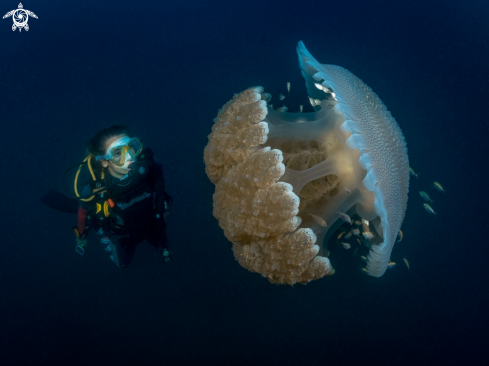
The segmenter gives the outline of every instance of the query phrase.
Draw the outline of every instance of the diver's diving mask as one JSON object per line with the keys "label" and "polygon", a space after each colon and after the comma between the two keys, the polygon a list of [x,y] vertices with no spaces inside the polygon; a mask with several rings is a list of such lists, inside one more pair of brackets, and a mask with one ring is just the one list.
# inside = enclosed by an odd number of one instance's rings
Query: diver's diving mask
{"label": "diver's diving mask", "polygon": [[128,154],[134,161],[137,156],[141,153],[143,146],[139,139],[135,137],[132,138],[125,136],[111,144],[107,150],[107,154],[97,156],[96,159],[97,161],[102,160],[107,160],[118,166],[123,166],[128,158]]}

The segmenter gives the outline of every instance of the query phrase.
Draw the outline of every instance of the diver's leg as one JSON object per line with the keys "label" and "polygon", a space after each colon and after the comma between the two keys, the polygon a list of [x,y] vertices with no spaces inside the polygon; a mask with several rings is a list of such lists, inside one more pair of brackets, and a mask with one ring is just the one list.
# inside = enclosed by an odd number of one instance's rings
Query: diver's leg
{"label": "diver's leg", "polygon": [[133,257],[135,248],[134,242],[128,234],[123,236],[117,236],[105,237],[100,240],[105,246],[107,244],[106,251],[110,253],[110,258],[118,267],[123,268],[127,266],[131,261]]}
{"label": "diver's leg", "polygon": [[124,235],[126,236],[119,237],[117,244],[114,245],[115,251],[113,248],[114,262],[121,268],[127,267],[132,260],[134,253],[136,244],[132,237],[128,235]]}
{"label": "diver's leg", "polygon": [[162,256],[162,260],[166,263],[170,261],[172,257],[171,253],[168,247],[168,238],[165,229],[155,228],[146,239],[152,246],[160,250]]}

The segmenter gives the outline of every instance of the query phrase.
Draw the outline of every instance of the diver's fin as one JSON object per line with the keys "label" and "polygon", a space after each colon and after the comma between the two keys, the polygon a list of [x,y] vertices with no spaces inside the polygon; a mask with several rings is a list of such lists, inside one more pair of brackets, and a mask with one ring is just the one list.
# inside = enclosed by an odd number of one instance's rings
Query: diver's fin
{"label": "diver's fin", "polygon": [[48,206],[56,210],[61,211],[67,213],[75,214],[78,212],[78,208],[79,204],[78,200],[69,198],[62,194],[56,191],[49,190],[46,195],[41,198],[41,201]]}

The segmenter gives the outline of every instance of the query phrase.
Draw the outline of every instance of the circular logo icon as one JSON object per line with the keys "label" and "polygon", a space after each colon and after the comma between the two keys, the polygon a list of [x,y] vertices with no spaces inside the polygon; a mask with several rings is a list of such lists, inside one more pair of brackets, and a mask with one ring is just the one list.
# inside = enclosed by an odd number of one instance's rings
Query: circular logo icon
{"label": "circular logo icon", "polygon": [[28,20],[28,16],[27,12],[23,9],[18,9],[14,12],[13,17],[13,21],[15,25],[19,28],[25,27],[24,26],[27,24]]}
{"label": "circular logo icon", "polygon": [[101,187],[101,183],[99,182],[96,183],[96,188],[100,188]]}
{"label": "circular logo icon", "polygon": [[139,168],[139,172],[142,176],[145,172],[145,168],[144,167],[141,167]]}

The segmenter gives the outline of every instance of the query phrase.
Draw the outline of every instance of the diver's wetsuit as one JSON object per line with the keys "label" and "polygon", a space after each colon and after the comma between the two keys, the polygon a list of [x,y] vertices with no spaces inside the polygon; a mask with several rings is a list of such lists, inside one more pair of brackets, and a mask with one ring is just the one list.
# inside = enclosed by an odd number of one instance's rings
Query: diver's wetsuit
{"label": "diver's wetsuit", "polygon": [[[124,180],[108,191],[113,192],[111,198],[115,204],[109,220],[101,221],[91,220],[100,238],[109,238],[111,244],[113,261],[121,267],[127,266],[132,259],[136,245],[146,239],[153,246],[162,250],[169,247],[166,232],[165,213],[171,198],[165,191],[163,175],[163,169],[160,163],[155,162],[148,166],[149,173],[138,182],[132,182],[132,178]],[[95,202],[80,202],[78,213],[78,232],[84,232],[88,215],[92,216],[95,211]],[[88,185],[83,188],[82,197],[90,196],[92,192],[92,186]],[[121,180],[109,175],[107,181],[107,187]],[[116,223],[110,226],[109,222]]]}

